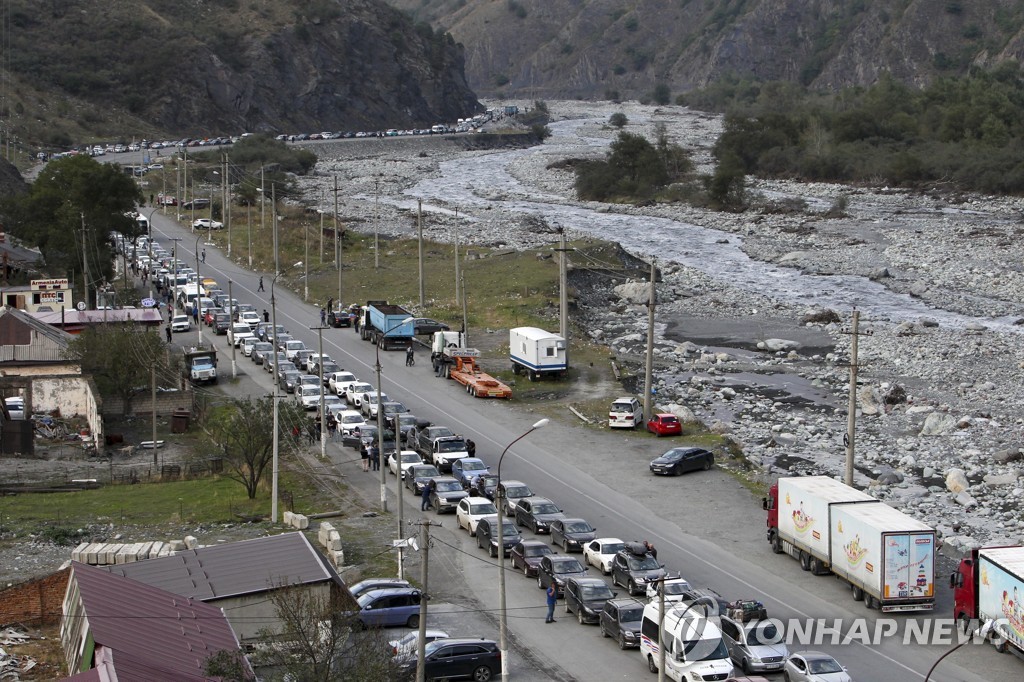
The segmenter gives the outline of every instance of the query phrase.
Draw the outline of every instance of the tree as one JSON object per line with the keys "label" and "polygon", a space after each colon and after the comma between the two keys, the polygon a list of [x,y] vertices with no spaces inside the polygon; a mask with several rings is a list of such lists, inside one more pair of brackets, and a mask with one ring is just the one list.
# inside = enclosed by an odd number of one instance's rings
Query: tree
{"label": "tree", "polygon": [[166,381],[172,375],[167,365],[165,345],[159,333],[142,329],[131,322],[96,325],[88,328],[70,342],[66,358],[79,364],[84,374],[92,377],[102,395],[120,398],[123,402],[123,414],[130,414],[132,401],[136,394],[148,391],[151,381],[151,367],[157,367],[159,376]]}
{"label": "tree", "polygon": [[616,112],[611,115],[609,119],[609,124],[614,127],[620,129],[628,124],[628,118],[624,113],[620,112]]}
{"label": "tree", "polygon": [[[145,199],[131,177],[123,173],[119,165],[100,163],[88,156],[80,155],[53,160],[47,164],[25,195],[8,199],[5,208],[9,217],[8,230],[41,250],[50,274],[68,276],[81,271],[83,240],[93,282],[111,278],[113,250],[109,232],[117,231],[132,239],[142,231],[129,213]],[[87,300],[88,292],[82,295]]]}
{"label": "tree", "polygon": [[[248,398],[232,400],[211,416],[209,428],[213,439],[222,452],[228,468],[228,477],[242,484],[245,488],[249,499],[255,499],[260,482],[267,468],[272,463],[274,434],[272,418],[273,400],[270,396],[257,399]],[[279,404],[279,425],[299,424],[303,420],[309,421],[292,401]],[[279,449],[282,444],[286,447],[295,441],[289,436],[280,438]]]}
{"label": "tree", "polygon": [[663,105],[667,105],[671,100],[671,92],[668,85],[663,83],[655,86],[654,90],[652,91],[651,98],[656,104]]}
{"label": "tree", "polygon": [[330,680],[334,682],[361,682],[365,680],[391,680],[400,678],[400,668],[392,659],[392,650],[383,631],[378,628],[364,631],[361,623],[352,611],[355,605],[335,604],[321,593],[299,587],[284,586],[272,592],[270,597],[282,628],[278,631],[263,631],[260,639],[275,644],[263,648],[253,656],[255,665],[268,667],[274,671],[266,679],[297,680]]}

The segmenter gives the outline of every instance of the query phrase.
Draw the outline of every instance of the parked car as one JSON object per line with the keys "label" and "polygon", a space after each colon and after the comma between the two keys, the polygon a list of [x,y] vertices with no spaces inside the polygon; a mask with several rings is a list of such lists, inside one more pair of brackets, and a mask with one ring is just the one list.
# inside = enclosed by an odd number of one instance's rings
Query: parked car
{"label": "parked car", "polygon": [[[415,655],[417,650],[419,639],[419,630],[405,634],[402,638],[390,641],[389,644],[391,648],[393,658],[401,660],[410,655]],[[428,644],[436,640],[449,638],[449,636],[445,631],[432,629],[427,629],[424,634],[424,642]]]}
{"label": "parked car", "polygon": [[489,474],[489,468],[481,459],[473,457],[467,457],[456,460],[452,463],[452,475],[464,488],[468,489],[472,479],[477,476]]}
{"label": "parked car", "polygon": [[370,578],[358,582],[350,586],[349,590],[354,598],[357,599],[363,594],[372,590],[385,589],[403,587],[410,587],[410,583],[405,580],[393,578]]}
{"label": "parked car", "polygon": [[525,483],[515,480],[504,480],[497,488],[496,494],[500,496],[501,503],[505,505],[505,513],[509,516],[514,518],[517,505],[523,498],[533,497],[533,492]]}
{"label": "parked car", "polygon": [[221,229],[224,227],[222,222],[206,218],[201,218],[193,221],[192,226],[195,229]]}
{"label": "parked car", "polygon": [[382,403],[380,407],[382,413],[382,417],[387,420],[393,420],[395,416],[409,412],[408,408],[403,403],[391,400]]}
{"label": "parked car", "polygon": [[266,342],[260,342],[258,341],[253,344],[249,354],[254,363],[261,366],[269,353],[273,352],[274,348],[273,344]]}
{"label": "parked car", "polygon": [[[484,517],[478,520],[476,535],[478,547],[487,549],[491,557],[499,557],[498,524],[497,515]],[[501,557],[507,556],[512,548],[521,541],[521,534],[513,522],[507,519],[502,519],[503,535],[501,542]]]}
{"label": "parked car", "polygon": [[785,637],[776,624],[782,622],[768,620],[741,622],[728,617],[722,617],[719,626],[727,649],[732,660],[748,675],[755,672],[776,672],[782,670],[789,653],[784,641]]}
{"label": "parked car", "polygon": [[653,433],[659,437],[664,436],[673,436],[682,434],[682,424],[675,415],[666,413],[653,415],[646,425],[647,431]]}
{"label": "parked car", "polygon": [[[475,536],[477,531],[477,525],[480,519],[486,516],[497,515],[497,509],[491,501],[485,498],[475,497],[467,497],[460,500],[456,512],[456,517],[458,526],[467,530],[471,536]],[[418,453],[414,453],[418,461],[419,457]]]}
{"label": "parked car", "polygon": [[227,334],[228,338],[228,342],[236,348],[240,347],[241,343],[244,338],[248,338],[254,336],[249,326],[243,323],[233,323]]}
{"label": "parked car", "polygon": [[598,538],[586,544],[583,551],[585,563],[599,569],[606,575],[610,574],[615,555],[624,548],[624,542],[617,538]]}
{"label": "parked car", "polygon": [[513,569],[522,568],[526,577],[536,577],[543,557],[553,554],[553,550],[545,542],[537,540],[522,540],[510,550],[510,559]]}
{"label": "parked car", "polygon": [[814,651],[804,651],[791,654],[785,663],[783,669],[784,678],[789,682],[851,682],[851,678],[844,667],[839,664],[833,657],[826,653]]}
{"label": "parked car", "polygon": [[468,496],[459,483],[453,478],[446,476],[438,476],[433,479],[434,484],[429,497],[429,505],[438,514],[448,511],[454,511],[459,501]]}
{"label": "parked car", "polygon": [[651,461],[649,467],[653,474],[672,475],[677,475],[691,471],[711,469],[714,463],[714,453],[702,448],[690,447],[688,448],[673,448]]}
{"label": "parked car", "polygon": [[375,395],[376,391],[375,387],[369,383],[361,382],[352,384],[346,391],[344,398],[354,409],[362,411],[361,408],[363,396],[371,394]]}
{"label": "parked car", "polygon": [[332,393],[341,396],[343,393],[342,385],[357,381],[354,373],[343,371],[331,373],[328,382],[329,387]]}
{"label": "parked car", "polygon": [[361,595],[357,600],[359,610],[357,617],[364,627],[372,627],[405,626],[411,628],[418,628],[419,620],[420,603],[422,596],[420,590],[408,587],[398,587],[394,588],[370,590]]}
{"label": "parked car", "polygon": [[259,315],[253,311],[245,311],[240,313],[239,318],[239,322],[247,324],[250,328],[250,330],[255,330],[256,326],[261,322]]}
{"label": "parked car", "polygon": [[345,409],[336,416],[336,418],[343,438],[350,433],[359,426],[366,424],[363,416],[357,411]]}
{"label": "parked car", "polygon": [[613,402],[609,410],[609,428],[635,428],[642,422],[643,414],[642,406],[636,398],[630,397],[620,397]]}
{"label": "parked car", "polygon": [[[257,338],[253,336],[248,336],[250,337],[243,338],[239,348],[244,356],[252,358],[252,352],[255,346],[259,342]],[[261,356],[264,361],[266,356]]]}
{"label": "parked car", "polygon": [[632,598],[619,598],[606,601],[599,618],[599,624],[603,636],[613,637],[621,650],[640,646],[641,625],[644,606],[640,601]]}
{"label": "parked car", "polygon": [[293,339],[286,342],[284,348],[287,358],[293,362],[296,356],[299,351],[305,350],[305,345],[303,341]]}
{"label": "parked car", "polygon": [[295,392],[298,401],[305,410],[315,410],[319,405],[323,391],[320,387],[308,386],[304,386]]}
{"label": "parked car", "polygon": [[582,552],[585,544],[596,537],[596,529],[585,520],[580,518],[559,518],[551,521],[549,527],[552,544],[561,546],[567,552]]}
{"label": "parked car", "polygon": [[417,495],[421,494],[423,487],[432,479],[441,476],[437,468],[430,464],[412,465],[407,471],[404,484]]}
{"label": "parked car", "polygon": [[[449,638],[434,641],[426,644],[423,669],[427,680],[469,679],[484,682],[492,679],[501,669],[501,654],[496,642],[491,640],[463,638]],[[418,664],[418,652],[414,652],[402,662],[403,674],[414,675]]]}
{"label": "parked car", "polygon": [[216,335],[225,335],[230,327],[231,323],[230,316],[226,313],[215,313],[212,325],[211,325]]}
{"label": "parked car", "polygon": [[561,510],[551,501],[545,498],[531,497],[520,500],[516,507],[515,514],[516,525],[529,527],[535,534],[549,533],[549,525],[554,519],[564,518]]}
{"label": "parked car", "polygon": [[386,393],[382,392],[378,395],[375,391],[366,393],[362,398],[360,404],[360,411],[369,419],[376,420],[377,412],[381,403],[388,402],[389,398]]}
{"label": "parked car", "polygon": [[542,557],[538,572],[538,588],[545,589],[552,584],[554,584],[560,598],[563,594],[565,583],[571,577],[584,577],[587,569],[574,557],[553,554],[549,556]]}
{"label": "parked car", "polygon": [[620,585],[628,589],[631,596],[646,593],[647,581],[660,579],[666,576],[664,568],[653,556],[645,551],[643,543],[625,542],[625,547],[617,553],[613,561],[611,574],[613,585]]}
{"label": "parked car", "polygon": [[23,397],[17,396],[13,396],[11,397],[5,398],[5,403],[8,414],[11,420],[25,420],[25,401]]}
{"label": "parked car", "polygon": [[298,384],[299,377],[302,375],[296,370],[289,370],[283,374],[279,381],[279,387],[287,393],[294,393],[295,389]]}
{"label": "parked car", "polygon": [[573,577],[566,580],[564,591],[566,613],[576,613],[578,621],[581,625],[588,623],[598,623],[605,603],[616,596],[609,586],[601,578],[579,577]]}
{"label": "parked car", "polygon": [[485,497],[492,500],[495,500],[495,492],[498,481],[498,476],[491,474],[474,477],[469,487],[468,491],[474,496]]}
{"label": "parked car", "polygon": [[401,476],[404,481],[407,470],[415,464],[422,464],[422,460],[417,452],[409,450],[403,450],[398,453],[393,453],[389,460],[388,466],[393,476],[398,476],[399,466],[401,469]]}

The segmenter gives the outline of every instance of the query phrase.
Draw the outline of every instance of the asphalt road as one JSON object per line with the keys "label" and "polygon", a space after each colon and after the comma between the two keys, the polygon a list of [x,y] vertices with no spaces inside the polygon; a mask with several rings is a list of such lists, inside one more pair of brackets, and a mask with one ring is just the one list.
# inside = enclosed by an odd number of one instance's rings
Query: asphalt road
{"label": "asphalt road", "polygon": [[[651,540],[659,549],[659,560],[697,586],[710,586],[726,597],[762,599],[773,618],[843,619],[839,627],[845,634],[853,625],[873,632],[880,615],[853,601],[848,589],[838,580],[804,574],[792,558],[772,555],[764,538],[764,520],[759,501],[724,471],[699,472],[678,478],[653,479],[646,469],[646,462],[668,446],[667,442],[579,427],[565,418],[519,442],[504,459],[502,477],[526,481],[536,493],[553,498],[567,513],[589,519],[602,536]],[[646,677],[646,667],[636,650],[622,652],[594,626],[581,626],[564,616],[554,625],[544,625],[544,593],[519,573],[507,574],[510,633],[515,647],[509,664],[515,679],[613,680]],[[418,417],[446,425],[476,440],[478,455],[493,466],[504,447],[529,429],[538,416],[503,402],[472,399],[454,385],[435,378],[422,351],[414,368],[405,368],[403,352],[381,352],[383,390],[406,404]],[[430,627],[442,622],[459,633],[497,638],[497,568],[464,532],[458,529],[453,515],[427,517],[441,521],[431,553],[431,592],[439,592],[452,607],[430,618]],[[830,652],[846,665],[855,680],[920,680],[947,647],[905,646],[900,638],[888,638],[875,645],[828,643],[809,647]],[[945,660],[930,679],[947,681],[1020,680],[1021,663],[985,647],[966,646]],[[266,292],[257,292],[259,275],[229,261],[208,245],[201,274],[215,277],[224,289],[232,279],[234,296],[261,309],[270,307],[272,273],[263,273]],[[374,383],[375,349],[347,328],[324,331],[324,352],[362,379]],[[279,283],[276,289],[277,321],[312,349],[317,346],[318,309]],[[361,472],[352,451],[331,443],[329,454],[333,467],[372,503],[380,498],[379,478]],[[168,246],[168,237],[182,237],[177,249],[194,262],[195,235],[155,213],[153,237]],[[239,354],[240,392],[267,394],[271,389],[270,376]],[[943,576],[938,576],[936,616],[947,617],[952,607]],[[419,518],[418,498],[406,493],[405,518]],[[389,476],[389,510],[396,509],[395,481]],[[230,375],[230,352],[221,356],[221,373]],[[215,341],[219,350],[227,347],[223,336]],[[902,622],[914,617],[896,616]]]}

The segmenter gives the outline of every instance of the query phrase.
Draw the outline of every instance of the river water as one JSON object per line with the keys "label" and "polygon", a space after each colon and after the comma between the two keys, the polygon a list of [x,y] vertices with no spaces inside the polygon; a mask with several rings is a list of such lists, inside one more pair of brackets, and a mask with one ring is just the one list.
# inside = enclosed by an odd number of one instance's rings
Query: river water
{"label": "river water", "polygon": [[935,308],[907,295],[893,292],[865,277],[845,275],[815,275],[749,258],[742,250],[742,239],[739,235],[666,218],[595,211],[592,207],[524,185],[508,170],[523,159],[539,152],[552,159],[578,157],[581,145],[593,148],[606,147],[610,140],[582,136],[581,128],[588,124],[603,123],[603,119],[578,119],[551,123],[552,137],[542,146],[460,158],[440,163],[440,177],[427,178],[403,193],[409,198],[389,202],[413,210],[418,199],[423,201],[424,210],[450,212],[449,206],[457,205],[466,219],[483,210],[540,216],[549,223],[605,240],[617,241],[629,251],[694,268],[717,280],[750,292],[768,294],[784,302],[803,307],[813,305],[842,310],[857,308],[869,319],[899,322],[929,317],[945,327],[960,328],[981,323],[992,329],[1021,333],[1021,327],[1012,325],[1012,318],[977,318]]}

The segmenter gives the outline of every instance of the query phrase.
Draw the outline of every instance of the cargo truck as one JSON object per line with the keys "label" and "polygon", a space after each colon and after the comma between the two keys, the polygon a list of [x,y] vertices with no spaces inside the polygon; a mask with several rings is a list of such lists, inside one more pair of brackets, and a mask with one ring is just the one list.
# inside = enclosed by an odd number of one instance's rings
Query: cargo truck
{"label": "cargo truck", "polygon": [[215,349],[194,348],[183,348],[183,376],[194,384],[204,384],[209,383],[213,384],[217,382],[217,354]]}
{"label": "cargo truck", "polygon": [[370,301],[362,310],[362,318],[360,326],[360,332],[361,338],[379,346],[383,351],[397,348],[404,349],[408,347],[416,333],[416,324],[411,313],[400,306],[389,304],[385,301]]}
{"label": "cargo truck", "polygon": [[851,586],[854,599],[885,612],[931,610],[934,606],[934,565],[937,546],[935,530],[865,494],[830,478],[818,476],[781,478],[771,487],[763,505],[767,512],[767,538],[776,553],[787,553],[799,560],[802,568],[817,575],[833,574]]}
{"label": "cargo truck", "polygon": [[954,613],[957,620],[961,622],[965,631],[969,629],[971,620],[977,619],[983,623],[992,621],[991,638],[999,652],[1010,650],[1024,658],[1024,597],[1024,546],[1005,546],[975,549],[962,558],[957,571],[951,575],[950,586],[954,591]]}
{"label": "cargo truck", "polygon": [[560,336],[536,327],[518,327],[509,330],[509,350],[513,373],[517,375],[525,373],[531,381],[536,381],[544,375],[564,376],[568,368],[566,340]]}

